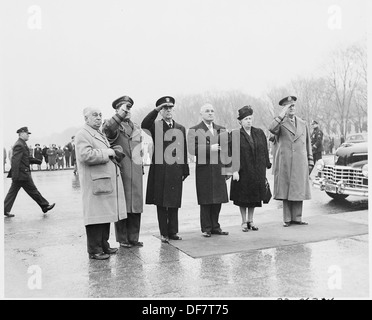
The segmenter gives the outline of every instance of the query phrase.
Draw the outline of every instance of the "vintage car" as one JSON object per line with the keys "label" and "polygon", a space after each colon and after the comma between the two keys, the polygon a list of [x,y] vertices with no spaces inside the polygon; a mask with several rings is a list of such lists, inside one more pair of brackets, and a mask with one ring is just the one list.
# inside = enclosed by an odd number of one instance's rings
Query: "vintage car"
{"label": "vintage car", "polygon": [[337,200],[341,200],[344,199],[350,195],[357,196],[368,197],[368,142],[358,142],[360,143],[350,144],[338,148],[332,161],[325,161],[321,159],[317,161],[316,166],[317,172],[316,176],[312,181],[313,186],[327,193],[331,197]]}
{"label": "vintage car", "polygon": [[368,133],[358,133],[356,134],[352,134],[348,136],[346,140],[340,147],[350,146],[356,143],[365,142],[369,141],[368,140]]}

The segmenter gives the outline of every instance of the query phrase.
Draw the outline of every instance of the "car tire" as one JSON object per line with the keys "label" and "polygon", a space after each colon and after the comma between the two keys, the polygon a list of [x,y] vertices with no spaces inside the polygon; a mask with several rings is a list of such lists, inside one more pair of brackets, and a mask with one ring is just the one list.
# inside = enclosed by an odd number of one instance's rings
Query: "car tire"
{"label": "car tire", "polygon": [[326,192],[327,195],[336,200],[343,200],[345,199],[350,195],[338,194],[328,192]]}

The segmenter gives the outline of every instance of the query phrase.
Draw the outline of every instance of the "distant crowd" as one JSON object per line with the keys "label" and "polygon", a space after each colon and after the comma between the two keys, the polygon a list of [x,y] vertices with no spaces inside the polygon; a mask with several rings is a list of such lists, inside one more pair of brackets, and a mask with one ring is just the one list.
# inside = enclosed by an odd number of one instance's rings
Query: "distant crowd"
{"label": "distant crowd", "polygon": [[[31,157],[41,160],[41,164],[30,164],[31,170],[42,170],[42,165],[45,164],[44,169],[49,171],[58,170],[62,170],[72,168],[75,175],[77,173],[76,158],[75,149],[74,136],[72,136],[70,141],[64,146],[54,144],[40,146],[40,144],[36,142],[35,146],[28,145],[30,156]],[[12,146],[8,152],[8,154],[4,147],[4,160],[3,164],[5,173],[6,158],[8,157],[10,164],[13,152]]]}

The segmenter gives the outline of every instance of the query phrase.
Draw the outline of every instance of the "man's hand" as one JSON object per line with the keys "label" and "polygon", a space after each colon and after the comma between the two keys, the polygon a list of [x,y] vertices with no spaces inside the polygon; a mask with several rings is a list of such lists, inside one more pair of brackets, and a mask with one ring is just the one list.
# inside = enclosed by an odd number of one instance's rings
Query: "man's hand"
{"label": "man's hand", "polygon": [[284,106],[282,110],[279,115],[280,118],[282,119],[287,115],[289,107],[292,105],[289,104],[285,106]]}
{"label": "man's hand", "polygon": [[238,172],[237,171],[233,173],[233,180],[235,181],[239,181],[240,177]]}
{"label": "man's hand", "polygon": [[163,107],[162,105],[155,107],[155,110],[159,112]]}
{"label": "man's hand", "polygon": [[109,149],[107,150],[109,150],[108,153],[109,157],[115,157],[116,153],[115,155],[115,150],[111,148]]}

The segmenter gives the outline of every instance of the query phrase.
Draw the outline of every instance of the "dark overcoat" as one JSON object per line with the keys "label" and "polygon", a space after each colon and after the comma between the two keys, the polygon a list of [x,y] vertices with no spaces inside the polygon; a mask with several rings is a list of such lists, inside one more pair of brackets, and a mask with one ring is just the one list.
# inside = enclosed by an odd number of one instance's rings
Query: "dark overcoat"
{"label": "dark overcoat", "polygon": [[121,162],[121,174],[124,187],[127,210],[128,213],[143,213],[143,163],[142,140],[141,129],[139,125],[131,121],[125,122],[116,114],[112,118],[105,120],[102,129],[106,135],[111,146],[118,145],[122,147],[125,155]]}
{"label": "dark overcoat", "polygon": [[28,147],[26,143],[23,139],[19,138],[14,145],[12,150],[13,150],[11,161],[11,168],[9,172],[7,177],[12,179],[14,181],[26,181],[32,178],[31,177],[30,164],[41,164],[40,160],[32,157],[30,157],[30,152]]}
{"label": "dark overcoat", "polygon": [[[266,169],[271,168],[269,157],[266,134],[260,129],[252,126],[251,131],[252,140],[249,139],[247,133],[243,128],[231,131],[231,136],[232,146],[239,146],[232,149],[232,155],[233,159],[232,164],[232,172],[239,172],[239,181],[231,180],[230,200],[235,201],[240,203],[259,202],[264,199],[265,187]],[[239,138],[239,143],[235,140]],[[235,160],[239,158],[239,162]]]}
{"label": "dark overcoat", "polygon": [[323,150],[323,133],[319,128],[315,128],[311,134],[311,138],[312,152],[313,154],[322,152]]}
{"label": "dark overcoat", "polygon": [[143,120],[141,126],[143,130],[153,138],[154,150],[148,176],[146,195],[146,204],[153,204],[159,206],[173,208],[181,208],[183,177],[189,176],[189,169],[187,158],[186,131],[184,127],[173,120],[173,127],[171,130],[164,120],[160,120],[156,121],[158,111],[154,109]]}
{"label": "dark overcoat", "polygon": [[224,171],[224,165],[221,160],[221,151],[211,152],[210,146],[220,142],[220,134],[227,131],[225,128],[213,123],[213,129],[214,133],[213,136],[203,120],[201,123],[189,129],[187,138],[188,142],[188,150],[190,154],[196,156],[196,171],[195,169],[197,200],[199,205],[216,204],[224,203],[228,202],[228,198],[226,182]]}

